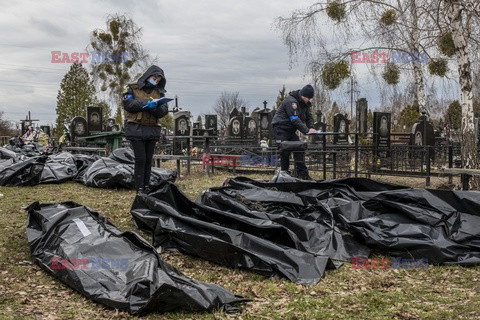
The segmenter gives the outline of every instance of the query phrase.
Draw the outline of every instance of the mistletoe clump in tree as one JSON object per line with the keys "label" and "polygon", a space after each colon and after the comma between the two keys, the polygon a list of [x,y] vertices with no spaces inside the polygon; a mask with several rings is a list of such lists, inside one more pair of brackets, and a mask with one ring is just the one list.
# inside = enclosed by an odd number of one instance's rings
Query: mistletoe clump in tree
{"label": "mistletoe clump in tree", "polygon": [[[116,15],[108,16],[106,22],[107,29],[96,29],[90,33],[90,44],[86,49],[91,51],[96,63],[92,63],[92,70],[91,72],[93,79],[101,85],[101,91],[107,92],[112,99],[117,102],[117,106],[121,106],[121,96],[125,86],[132,81],[134,75],[142,70],[147,68],[152,62],[149,55],[143,48],[141,44],[141,29],[130,19],[123,15]],[[120,123],[123,118],[123,108],[117,108],[116,120]]]}

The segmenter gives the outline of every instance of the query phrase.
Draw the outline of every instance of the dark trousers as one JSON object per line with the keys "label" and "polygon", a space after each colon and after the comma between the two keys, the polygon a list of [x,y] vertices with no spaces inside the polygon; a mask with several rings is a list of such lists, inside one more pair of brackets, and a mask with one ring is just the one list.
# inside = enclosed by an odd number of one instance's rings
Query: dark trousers
{"label": "dark trousers", "polygon": [[[294,152],[294,159],[296,166],[296,173],[298,177],[303,177],[308,175],[308,170],[305,164],[305,152]],[[272,129],[275,140],[286,141],[300,141],[299,137],[293,132],[288,131],[275,127]],[[291,151],[280,151],[281,162],[281,171],[289,171],[290,157]]]}
{"label": "dark trousers", "polygon": [[149,186],[150,180],[151,170],[153,161],[153,157],[156,140],[131,140],[131,145],[134,152],[135,159],[134,172],[134,176],[135,186],[137,190],[144,188]]}

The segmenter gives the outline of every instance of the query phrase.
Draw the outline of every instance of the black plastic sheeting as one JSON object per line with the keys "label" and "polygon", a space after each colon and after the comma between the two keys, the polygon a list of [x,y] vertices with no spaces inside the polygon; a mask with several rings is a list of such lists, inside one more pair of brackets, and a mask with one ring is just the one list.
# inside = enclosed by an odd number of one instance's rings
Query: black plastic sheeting
{"label": "black plastic sheeting", "polygon": [[[153,244],[170,250],[175,249],[188,254],[194,255],[219,264],[234,268],[244,268],[266,276],[272,276],[285,277],[296,283],[305,284],[313,284],[319,282],[326,268],[336,268],[329,257],[322,252],[307,251],[303,246],[309,241],[300,244],[297,233],[302,233],[301,238],[315,235],[307,233],[313,229],[311,222],[307,228],[292,220],[292,230],[278,222],[266,219],[263,213],[249,215],[251,216],[234,213],[230,210],[220,210],[190,201],[176,186],[165,181],[153,192],[148,195],[138,194],[134,201],[131,211],[137,226],[141,229],[153,233]],[[352,245],[352,249],[358,256],[365,256],[369,253],[361,245],[357,248]]]}
{"label": "black plastic sheeting", "polygon": [[[103,157],[91,164],[85,172],[83,180],[84,180],[85,185],[94,187],[105,188],[113,188],[120,187],[133,189],[135,188],[134,177],[134,156],[132,150],[128,148],[116,149],[109,157]],[[167,181],[174,182],[177,176],[176,172],[166,169],[153,167],[151,173],[150,182],[150,186],[156,186],[162,181]]]}
{"label": "black plastic sheeting", "polygon": [[56,149],[54,148],[42,146],[42,145],[36,142],[28,143],[26,144],[18,137],[10,139],[9,144],[1,148],[2,149],[9,150],[21,156],[31,157],[43,155],[48,155],[56,152]]}
{"label": "black plastic sheeting", "polygon": [[[108,157],[100,157],[96,155],[71,154],[66,152],[49,155],[45,154],[41,155],[30,156],[5,148],[0,148],[0,186],[30,186],[45,183],[60,183],[71,180],[79,182],[89,186],[104,188],[115,188],[120,187],[134,189],[134,160],[133,151],[129,148],[121,148],[116,150]],[[152,168],[150,185],[155,186],[164,180],[174,182],[177,176],[176,172],[162,168]]]}
{"label": "black plastic sheeting", "polygon": [[352,178],[319,182],[298,180],[278,183],[258,181],[240,177],[228,180],[224,186],[205,190],[194,204],[174,185],[165,182],[156,190],[148,195],[138,194],[130,210],[139,229],[153,233],[153,245],[174,249],[231,267],[245,268],[264,275],[283,276],[297,283],[307,284],[319,281],[330,258],[335,260],[350,261],[354,257],[368,257],[372,251],[391,256],[414,259],[428,259],[428,263],[470,265],[480,263],[480,192],[414,189],[361,178]]}
{"label": "black plastic sheeting", "polygon": [[[416,189],[359,178],[352,178],[329,181],[316,182],[269,183],[243,178],[229,180],[226,187],[208,190],[202,194],[201,201],[209,205],[227,210],[221,201],[215,200],[221,197],[232,200],[238,194],[254,204],[261,204],[267,212],[296,217],[309,221],[325,221],[317,209],[322,208],[331,213],[337,227],[344,232],[350,233],[356,241],[363,243],[371,249],[386,255],[417,259],[428,259],[429,263],[471,265],[480,263],[480,191],[459,191]],[[292,201],[282,199],[280,207],[277,202],[271,200],[278,196],[278,192],[288,192],[294,194],[297,202],[302,201],[304,205],[297,205]]]}
{"label": "black plastic sheeting", "polygon": [[32,186],[40,183],[43,169],[47,160],[47,156],[34,156],[36,157],[18,159],[14,158],[3,159],[0,163],[0,186]]}
{"label": "black plastic sheeting", "polygon": [[73,154],[73,158],[74,158],[77,169],[77,173],[73,178],[73,180],[77,182],[84,183],[84,177],[85,173],[92,164],[99,159],[100,159],[100,156],[94,155]]}
{"label": "black plastic sheeting", "polygon": [[128,311],[132,314],[143,314],[148,312],[187,311],[203,311],[223,308],[227,311],[237,311],[229,304],[246,301],[243,297],[236,296],[219,285],[195,281],[185,276],[161,259],[153,247],[135,233],[127,232],[122,233],[97,212],[73,202],[42,204],[36,202],[28,207],[27,235],[33,261],[55,277],[74,289],[97,302],[116,308]]}
{"label": "black plastic sheeting", "polygon": [[59,153],[48,157],[42,172],[41,176],[40,183],[60,183],[71,180],[79,173],[77,168],[75,159],[73,155],[69,153]]}

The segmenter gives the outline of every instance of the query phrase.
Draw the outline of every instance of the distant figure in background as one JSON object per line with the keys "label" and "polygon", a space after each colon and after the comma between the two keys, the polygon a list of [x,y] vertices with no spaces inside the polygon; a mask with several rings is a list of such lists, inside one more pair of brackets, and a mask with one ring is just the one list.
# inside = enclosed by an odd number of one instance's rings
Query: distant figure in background
{"label": "distant figure in background", "polygon": [[[310,85],[306,85],[300,90],[290,92],[288,97],[283,100],[276,113],[272,121],[273,134],[275,139],[281,141],[298,141],[300,140],[296,133],[297,130],[305,134],[310,133],[315,133],[313,117],[310,110],[311,106],[310,100],[314,97],[314,88]],[[295,152],[294,156],[297,167],[297,174],[298,178],[306,180],[312,180],[309,175],[308,170],[305,164],[305,152]],[[290,173],[289,168],[289,163],[290,151],[281,151],[281,170]]]}
{"label": "distant figure in background", "polygon": [[155,145],[160,138],[161,134],[161,123],[158,121],[168,113],[168,107],[167,102],[158,106],[158,99],[165,96],[165,91],[166,80],[163,70],[157,66],[153,65],[138,79],[137,83],[132,83],[126,86],[123,96],[123,105],[125,112],[125,135],[130,141],[135,157],[134,179],[137,192],[148,193]]}
{"label": "distant figure in background", "polygon": [[29,126],[27,131],[22,135],[22,140],[25,141],[31,141],[33,142],[35,138],[35,131],[33,130],[33,126]]}

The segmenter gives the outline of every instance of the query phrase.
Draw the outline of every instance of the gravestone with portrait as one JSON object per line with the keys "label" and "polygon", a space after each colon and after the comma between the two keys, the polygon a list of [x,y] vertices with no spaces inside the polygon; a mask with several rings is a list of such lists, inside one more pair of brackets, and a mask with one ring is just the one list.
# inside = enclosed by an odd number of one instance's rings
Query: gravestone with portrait
{"label": "gravestone with portrait", "polygon": [[239,115],[232,118],[230,118],[230,119],[228,127],[228,136],[232,139],[236,139],[240,140],[243,138],[243,134],[242,134],[244,129],[243,122],[243,115]]}
{"label": "gravestone with portrait", "polygon": [[427,121],[425,116],[421,115],[419,119],[413,126],[412,128],[411,145],[422,146],[424,145],[433,146],[435,142],[434,131],[432,124]]}
{"label": "gravestone with portrait", "polygon": [[[435,138],[433,126],[428,120],[425,115],[421,115],[416,123],[412,127],[411,142],[410,140],[411,145],[419,146],[420,147],[425,145],[428,146],[435,146]],[[412,157],[417,157],[421,156],[421,150],[415,150],[418,152],[412,152]],[[430,152],[430,157],[433,161],[434,159],[435,152]]]}
{"label": "gravestone with portrait", "polygon": [[[316,121],[314,124],[314,128],[315,130],[319,130],[322,132],[326,132],[327,128],[325,116],[320,109],[317,109],[316,114]],[[323,143],[323,140],[324,136],[318,135],[312,135],[311,138],[313,143]]]}
{"label": "gravestone with portrait", "polygon": [[114,132],[119,131],[121,130],[120,125],[115,123],[115,119],[113,118],[109,118],[106,120],[105,127],[105,131],[110,132]]}
{"label": "gravestone with portrait", "polygon": [[367,118],[368,120],[368,102],[365,98],[361,98],[356,101],[356,108],[357,122],[356,126],[358,133],[364,135],[367,133],[368,129]]}
{"label": "gravestone with portrait", "polygon": [[217,119],[217,115],[205,115],[205,129],[212,133],[211,135],[216,136],[218,135]]}
{"label": "gravestone with portrait", "polygon": [[[185,150],[189,147],[188,144],[188,139],[187,139],[190,135],[191,130],[190,117],[190,111],[179,111],[173,113],[174,127],[174,135],[175,135],[173,152],[177,155],[184,154],[183,150]],[[184,135],[185,139],[180,138]]]}
{"label": "gravestone with portrait", "polygon": [[349,125],[349,121],[346,117],[346,116],[340,113],[338,113],[334,115],[334,132],[336,133],[334,136],[334,144],[348,144]]}
{"label": "gravestone with portrait", "polygon": [[271,122],[275,114],[275,110],[263,109],[265,110],[260,111],[257,113],[259,136],[260,140],[264,140],[269,141],[271,146],[272,138],[272,131]]}
{"label": "gravestone with portrait", "polygon": [[190,134],[190,127],[191,129],[190,120],[190,112],[188,111],[181,111],[173,113],[174,125],[174,130],[175,136],[189,136]]}
{"label": "gravestone with portrait", "polygon": [[88,124],[87,128],[89,136],[96,133],[102,132],[102,125],[103,121],[102,116],[102,108],[100,107],[96,107],[91,106],[87,107],[87,114]]}
{"label": "gravestone with portrait", "polygon": [[244,117],[244,121],[245,135],[244,134],[245,139],[257,139],[257,124],[254,118],[250,117]]}
{"label": "gravestone with portrait", "polygon": [[374,139],[373,143],[374,151],[375,155],[382,158],[386,158],[390,156],[390,145],[391,123],[391,114],[383,112],[374,112],[373,135]]}
{"label": "gravestone with portrait", "polygon": [[70,131],[72,135],[72,141],[76,141],[76,138],[89,136],[88,135],[87,126],[88,126],[87,121],[84,117],[77,116],[72,119],[70,126]]}

